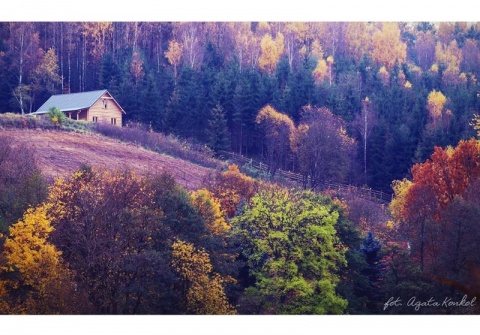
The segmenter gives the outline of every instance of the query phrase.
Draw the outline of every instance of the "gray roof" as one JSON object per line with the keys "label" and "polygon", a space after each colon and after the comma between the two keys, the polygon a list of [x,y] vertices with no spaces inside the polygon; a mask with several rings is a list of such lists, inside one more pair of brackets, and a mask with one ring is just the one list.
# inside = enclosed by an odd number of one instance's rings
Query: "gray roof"
{"label": "gray roof", "polygon": [[83,109],[87,109],[92,106],[95,102],[107,92],[107,90],[96,90],[98,91],[93,91],[77,93],[65,94],[54,95],[49,98],[37,111],[30,114],[43,114],[48,112],[51,107],[55,107],[59,108],[62,112],[74,111]]}

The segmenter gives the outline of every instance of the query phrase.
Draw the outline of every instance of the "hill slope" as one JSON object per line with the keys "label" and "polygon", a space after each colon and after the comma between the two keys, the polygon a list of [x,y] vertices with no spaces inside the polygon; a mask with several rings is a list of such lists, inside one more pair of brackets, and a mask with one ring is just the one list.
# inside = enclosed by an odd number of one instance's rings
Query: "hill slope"
{"label": "hill slope", "polygon": [[8,129],[1,130],[0,134],[10,137],[15,144],[26,144],[34,149],[37,163],[47,178],[54,178],[72,172],[85,163],[94,167],[101,167],[113,170],[120,169],[131,169],[141,174],[151,174],[165,171],[173,175],[178,182],[189,189],[199,188],[205,176],[214,170],[179,159],[147,150],[137,146],[94,134],[83,134],[57,131]]}

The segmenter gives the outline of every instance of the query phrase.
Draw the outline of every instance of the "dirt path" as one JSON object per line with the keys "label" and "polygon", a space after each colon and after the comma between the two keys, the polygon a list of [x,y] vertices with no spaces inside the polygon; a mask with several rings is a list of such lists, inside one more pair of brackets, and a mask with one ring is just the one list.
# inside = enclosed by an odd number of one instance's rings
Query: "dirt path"
{"label": "dirt path", "polygon": [[0,134],[3,134],[13,139],[14,143],[24,143],[34,148],[38,165],[46,176],[52,178],[73,172],[83,164],[115,170],[120,169],[132,169],[141,174],[151,174],[166,171],[173,175],[178,182],[189,189],[196,189],[200,187],[205,176],[214,170],[202,167],[186,161],[150,151],[137,146],[94,134],[85,134],[38,130],[15,130],[0,130]]}

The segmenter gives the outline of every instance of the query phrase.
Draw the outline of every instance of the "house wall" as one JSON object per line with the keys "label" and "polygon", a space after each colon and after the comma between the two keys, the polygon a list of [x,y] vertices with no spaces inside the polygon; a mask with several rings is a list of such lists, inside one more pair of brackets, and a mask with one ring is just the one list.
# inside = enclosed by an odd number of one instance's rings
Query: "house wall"
{"label": "house wall", "polygon": [[[120,108],[108,94],[106,94],[95,102],[88,111],[87,116],[87,121],[93,122],[95,117],[97,118],[96,121],[97,122],[112,124],[121,127],[122,125],[122,112]],[[104,102],[107,102],[105,107]]]}

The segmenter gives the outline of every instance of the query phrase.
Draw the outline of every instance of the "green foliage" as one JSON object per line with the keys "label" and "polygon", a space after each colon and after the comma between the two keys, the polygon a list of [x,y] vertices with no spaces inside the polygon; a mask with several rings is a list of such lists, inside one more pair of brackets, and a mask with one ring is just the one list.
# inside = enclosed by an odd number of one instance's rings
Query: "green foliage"
{"label": "green foliage", "polygon": [[61,110],[56,107],[51,107],[47,113],[45,115],[46,118],[52,121],[54,125],[59,126],[63,125],[64,124],[66,119],[67,119],[64,113],[60,111]]}
{"label": "green foliage", "polygon": [[263,306],[260,312],[270,314],[341,314],[348,303],[336,294],[335,288],[339,280],[337,273],[339,266],[345,263],[344,251],[339,248],[335,227],[339,215],[323,196],[306,191],[301,192],[275,188],[259,192],[241,214],[232,220],[235,233],[242,237],[244,245],[243,255],[246,257],[250,275],[256,280],[251,288],[245,291],[242,304],[248,306],[253,299],[259,301]]}
{"label": "green foliage", "polygon": [[208,130],[209,142],[208,142],[211,149],[216,153],[223,151],[229,151],[230,147],[230,136],[229,131],[227,125],[227,121],[225,117],[225,113],[221,105],[217,104],[216,107],[211,110],[211,117],[209,121],[209,126]]}

